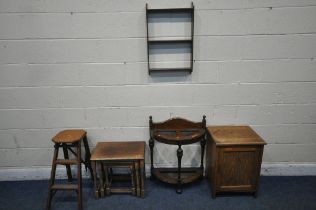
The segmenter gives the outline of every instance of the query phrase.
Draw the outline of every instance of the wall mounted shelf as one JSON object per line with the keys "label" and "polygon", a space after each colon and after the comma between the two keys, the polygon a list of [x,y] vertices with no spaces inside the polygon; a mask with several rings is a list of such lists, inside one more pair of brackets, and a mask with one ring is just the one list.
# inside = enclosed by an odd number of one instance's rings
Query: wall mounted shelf
{"label": "wall mounted shelf", "polygon": [[194,6],[192,2],[190,8],[148,8],[148,4],[146,4],[147,41],[148,69],[150,75],[153,72],[183,71],[191,73],[193,69],[193,47],[194,25]]}

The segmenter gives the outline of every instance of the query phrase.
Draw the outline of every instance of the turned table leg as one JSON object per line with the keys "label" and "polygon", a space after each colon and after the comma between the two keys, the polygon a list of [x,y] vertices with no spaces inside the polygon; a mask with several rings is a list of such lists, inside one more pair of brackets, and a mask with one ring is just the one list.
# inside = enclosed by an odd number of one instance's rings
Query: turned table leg
{"label": "turned table leg", "polygon": [[109,172],[109,168],[106,164],[103,169],[105,178],[105,193],[108,197],[111,193],[110,187]]}
{"label": "turned table leg", "polygon": [[91,161],[91,163],[93,174],[94,183],[95,195],[96,198],[99,198],[99,191],[97,183],[97,179],[96,168],[96,161]]}
{"label": "turned table leg", "polygon": [[136,195],[137,185],[135,188],[135,179],[137,179],[136,175],[134,174],[136,174],[135,167],[135,163],[134,163],[129,166],[129,167],[131,175],[132,192],[132,195]]}
{"label": "turned table leg", "polygon": [[136,183],[136,194],[139,198],[141,196],[140,194],[140,190],[139,175],[139,162],[137,161],[135,161],[135,169]]}
{"label": "turned table leg", "polygon": [[103,178],[104,178],[103,176],[102,163],[103,165],[102,161],[98,161],[97,166],[98,173],[99,175],[100,191],[100,196],[103,197],[105,196],[104,183]]}
{"label": "turned table leg", "polygon": [[141,193],[141,197],[144,198],[145,194],[144,180],[145,178],[145,165],[144,160],[140,160],[140,179]]}

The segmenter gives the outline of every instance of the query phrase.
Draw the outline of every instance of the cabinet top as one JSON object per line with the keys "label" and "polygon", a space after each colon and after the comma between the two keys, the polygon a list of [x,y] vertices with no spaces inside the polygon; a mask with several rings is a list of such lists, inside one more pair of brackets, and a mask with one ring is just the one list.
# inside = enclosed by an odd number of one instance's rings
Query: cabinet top
{"label": "cabinet top", "polygon": [[263,145],[267,143],[250,127],[248,126],[210,126],[208,127],[207,128],[209,134],[210,134],[216,145]]}

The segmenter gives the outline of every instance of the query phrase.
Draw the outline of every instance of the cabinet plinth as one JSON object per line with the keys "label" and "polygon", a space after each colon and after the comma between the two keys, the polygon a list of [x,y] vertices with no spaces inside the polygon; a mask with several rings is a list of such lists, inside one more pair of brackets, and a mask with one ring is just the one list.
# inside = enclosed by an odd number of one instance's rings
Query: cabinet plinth
{"label": "cabinet plinth", "polygon": [[208,135],[206,155],[206,173],[212,192],[212,197],[215,198],[217,194],[228,192],[248,192],[253,193],[256,197],[258,189],[263,150],[265,142],[257,133],[248,126],[210,126],[208,129]]}

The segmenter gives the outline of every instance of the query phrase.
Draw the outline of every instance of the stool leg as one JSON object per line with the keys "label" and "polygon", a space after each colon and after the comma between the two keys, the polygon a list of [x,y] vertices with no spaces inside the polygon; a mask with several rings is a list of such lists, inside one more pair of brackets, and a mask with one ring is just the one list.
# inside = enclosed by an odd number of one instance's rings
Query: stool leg
{"label": "stool leg", "polygon": [[[72,177],[70,165],[67,164],[66,166],[65,164],[67,173],[68,181],[70,182],[72,181]],[[64,157],[65,159],[69,159],[68,151],[67,146],[68,145],[64,144],[62,145],[63,149]]]}
{"label": "stool leg", "polygon": [[58,157],[59,145],[60,144],[55,144],[54,147],[54,152],[52,164],[51,174],[49,183],[48,196],[47,201],[46,210],[49,210],[51,206],[52,195],[52,191],[51,187],[54,185],[55,179],[56,169],[56,165],[55,161],[56,161]]}
{"label": "stool leg", "polygon": [[91,155],[87,139],[86,135],[83,139],[83,141],[85,149],[85,167],[89,169],[91,176],[91,180],[94,181],[93,174],[94,176],[93,171],[91,165],[91,160],[90,162]]}
{"label": "stool leg", "polygon": [[77,167],[78,173],[78,209],[81,210],[82,210],[82,184],[81,167],[81,141],[79,141],[77,147],[77,159],[78,163]]}

